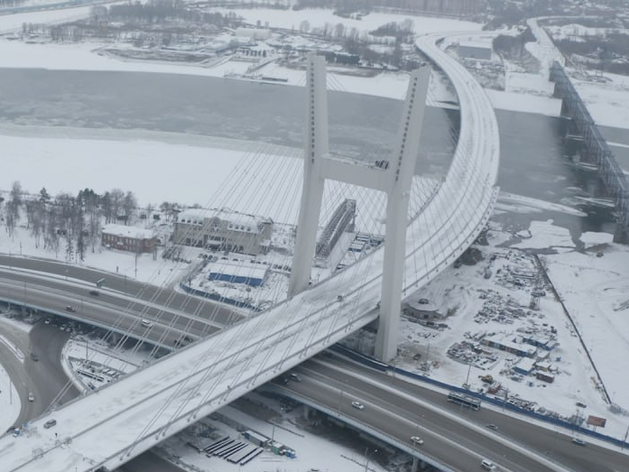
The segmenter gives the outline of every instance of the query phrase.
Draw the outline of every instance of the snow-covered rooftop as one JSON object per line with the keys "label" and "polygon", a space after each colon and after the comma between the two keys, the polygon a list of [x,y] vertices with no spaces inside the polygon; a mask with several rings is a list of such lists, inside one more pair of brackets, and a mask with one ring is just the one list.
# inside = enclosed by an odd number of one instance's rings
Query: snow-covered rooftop
{"label": "snow-covered rooftop", "polygon": [[154,232],[149,229],[145,229],[132,226],[127,226],[115,224],[105,224],[102,229],[103,234],[109,234],[121,237],[128,237],[138,239],[150,239],[154,237]]}
{"label": "snow-covered rooftop", "polygon": [[178,222],[202,225],[204,220],[216,217],[229,223],[229,229],[236,230],[240,230],[248,232],[257,232],[260,225],[264,223],[271,223],[270,219],[261,217],[256,215],[247,214],[227,209],[214,209],[192,208],[181,212],[178,216]]}
{"label": "snow-covered rooftop", "polygon": [[249,263],[245,261],[236,261],[221,260],[208,264],[208,273],[213,274],[219,274],[226,275],[231,277],[238,278],[264,279],[268,270],[268,266],[264,264]]}

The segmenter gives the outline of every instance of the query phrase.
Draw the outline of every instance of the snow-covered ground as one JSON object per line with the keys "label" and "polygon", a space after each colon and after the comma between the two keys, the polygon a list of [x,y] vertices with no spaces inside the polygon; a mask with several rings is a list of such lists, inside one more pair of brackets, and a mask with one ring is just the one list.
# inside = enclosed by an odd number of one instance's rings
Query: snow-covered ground
{"label": "snow-covered ground", "polygon": [[[472,389],[488,387],[478,377],[489,374],[502,385],[499,395],[516,395],[520,399],[567,417],[575,414],[577,401],[588,405],[580,414],[607,418],[606,428],[598,431],[621,440],[626,430],[629,412],[625,414],[610,411],[601,389],[596,371],[586,355],[586,347],[612,401],[629,411],[629,385],[627,376],[619,375],[629,352],[629,331],[625,322],[629,309],[627,265],[629,261],[629,248],[611,243],[611,234],[585,232],[580,239],[586,247],[596,246],[592,252],[580,253],[566,229],[556,226],[550,221],[532,221],[529,230],[515,234],[502,230],[500,224],[492,221],[488,235],[489,246],[476,246],[484,254],[484,259],[475,265],[449,269],[410,298],[426,298],[426,310],[436,310],[446,316],[435,321],[449,325],[447,329],[425,327],[409,318],[403,319],[402,355],[396,360],[397,366],[422,373],[427,367],[431,377],[455,385],[461,385],[468,377]],[[492,355],[482,354],[470,370],[466,358],[456,360],[446,354],[448,349],[456,343],[484,337],[512,340],[526,331],[549,336],[551,329],[555,329],[559,346],[547,357],[556,380],[549,384],[530,376],[521,378],[508,372],[519,357],[489,347]],[[520,249],[513,248],[555,249],[558,254],[539,256],[577,328],[576,332],[561,304],[544,285],[540,270],[533,257]],[[530,308],[535,290],[545,292],[538,299],[538,308]],[[552,206],[540,201],[539,209],[554,211]],[[519,210],[532,212],[530,200]],[[535,274],[535,279],[528,280],[529,274]]]}
{"label": "snow-covered ground", "polygon": [[17,32],[21,31],[23,23],[59,23],[77,20],[87,17],[90,13],[92,7],[80,7],[75,8],[35,12],[22,13],[3,15],[0,16],[0,34]]}
{"label": "snow-covered ground", "polygon": [[[9,427],[13,426],[20,413],[21,407],[20,397],[16,388],[4,367],[2,365],[2,359],[0,359],[0,432],[6,431]],[[9,339],[0,334],[0,343],[6,351],[20,362],[24,362],[25,357],[23,352]],[[0,319],[0,330],[6,328],[2,325],[9,324],[18,328],[27,330],[31,327],[27,324],[16,322],[3,316]]]}

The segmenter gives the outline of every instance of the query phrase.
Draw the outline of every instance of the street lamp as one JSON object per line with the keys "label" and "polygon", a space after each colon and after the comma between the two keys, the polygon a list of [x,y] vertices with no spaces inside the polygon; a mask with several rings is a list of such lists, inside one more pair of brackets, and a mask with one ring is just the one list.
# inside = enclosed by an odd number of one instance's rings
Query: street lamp
{"label": "street lamp", "polygon": [[[368,472],[369,456],[370,456],[368,453],[369,447],[367,446],[364,453],[365,457],[365,472]],[[374,449],[372,452],[372,455],[378,452],[378,449]]]}

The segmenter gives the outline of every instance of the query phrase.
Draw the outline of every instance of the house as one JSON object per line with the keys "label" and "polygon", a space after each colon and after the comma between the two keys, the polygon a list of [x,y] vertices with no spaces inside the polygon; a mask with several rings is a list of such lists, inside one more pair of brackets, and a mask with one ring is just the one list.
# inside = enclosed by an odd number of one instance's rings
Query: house
{"label": "house", "polygon": [[104,247],[138,253],[150,253],[156,250],[157,244],[157,238],[152,230],[115,224],[107,224],[102,227],[101,236],[101,243]]}

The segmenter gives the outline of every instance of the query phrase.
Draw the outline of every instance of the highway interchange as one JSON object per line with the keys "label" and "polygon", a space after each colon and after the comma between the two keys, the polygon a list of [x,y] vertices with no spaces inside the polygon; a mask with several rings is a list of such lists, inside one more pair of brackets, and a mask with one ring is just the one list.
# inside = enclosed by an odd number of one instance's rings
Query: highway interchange
{"label": "highway interchange", "polygon": [[[357,422],[395,439],[407,449],[413,447],[409,437],[419,434],[425,442],[418,452],[438,461],[447,461],[455,470],[468,471],[471,464],[478,464],[481,457],[489,457],[506,470],[516,472],[561,470],[544,464],[548,459],[559,462],[570,470],[588,472],[626,472],[627,456],[592,444],[582,447],[572,444],[569,436],[550,429],[542,428],[486,408],[475,413],[446,402],[444,392],[437,392],[370,370],[363,366],[335,357],[334,364],[309,361],[298,367],[302,380],[283,387],[306,402],[343,415],[351,422]],[[102,326],[114,319],[110,316],[134,308],[128,315],[130,325],[144,315],[143,308],[161,311],[146,300],[156,296],[155,288],[127,281],[108,275],[107,280],[122,291],[103,291],[99,297],[91,297],[88,292],[90,285],[83,286],[65,278],[66,265],[19,258],[11,258],[11,282],[7,281],[7,273],[0,273],[0,298],[6,298],[8,283],[26,284],[26,290],[10,290],[13,300],[25,295],[29,302],[64,315],[79,316]],[[13,362],[5,366],[20,389],[23,407],[19,420],[36,416],[42,412],[67,381],[59,362],[62,346],[70,335],[40,321],[28,335],[9,325],[3,326],[3,333],[8,331],[20,349],[27,355],[24,364]],[[162,340],[165,331],[168,339],[175,339],[189,322],[184,315],[171,313],[174,329],[161,328],[138,334]],[[453,419],[448,415],[417,402],[407,395],[439,407],[446,412],[463,415],[472,425]],[[102,272],[80,269],[73,276],[93,281],[102,278]],[[220,329],[216,321],[203,323],[195,319],[198,334]],[[172,468],[155,455],[145,454],[136,461],[162,463],[164,472]],[[17,272],[16,267],[59,275],[64,277],[49,278],[30,272]],[[83,311],[75,313],[64,312],[67,303],[80,307],[79,299],[84,299]],[[513,448],[514,439],[534,452],[532,457]],[[218,319],[224,322],[237,319],[231,310],[225,310]],[[359,399],[366,407],[365,411],[350,407],[352,399]],[[145,300],[131,305],[128,296],[134,292]],[[25,400],[28,391],[34,392],[37,401],[31,403]],[[499,429],[496,433],[483,427],[487,423],[497,424]],[[139,467],[135,461],[121,469],[130,472]],[[29,356],[31,351],[40,359],[35,363]],[[388,389],[393,384],[402,395]],[[16,358],[1,351],[4,359]],[[69,398],[78,392],[74,391],[67,394]],[[213,312],[211,305],[204,309]],[[57,293],[64,290],[63,298]]]}

